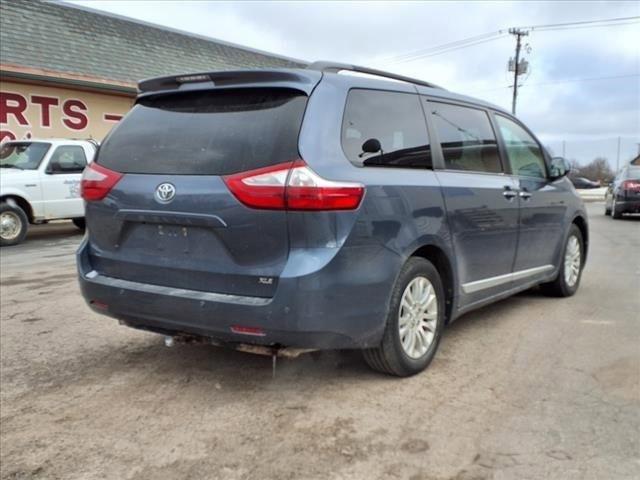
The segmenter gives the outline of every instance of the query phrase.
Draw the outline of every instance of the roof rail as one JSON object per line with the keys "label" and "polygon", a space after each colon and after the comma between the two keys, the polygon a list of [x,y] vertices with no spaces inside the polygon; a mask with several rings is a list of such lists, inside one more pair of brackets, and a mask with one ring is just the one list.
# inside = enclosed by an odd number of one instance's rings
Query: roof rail
{"label": "roof rail", "polygon": [[433,83],[416,79],[379,70],[347,64],[333,62],[319,61],[318,62],[314,62],[307,66],[307,69],[316,70],[323,72],[328,72],[337,73],[344,70],[372,75],[410,83],[432,88],[445,89]]}

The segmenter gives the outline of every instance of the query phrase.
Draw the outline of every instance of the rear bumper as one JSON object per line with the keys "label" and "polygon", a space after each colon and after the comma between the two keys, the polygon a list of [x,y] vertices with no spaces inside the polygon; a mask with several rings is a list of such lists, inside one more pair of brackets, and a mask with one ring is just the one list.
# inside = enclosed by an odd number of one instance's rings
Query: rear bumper
{"label": "rear bumper", "polygon": [[[341,262],[340,254],[320,270],[297,277],[281,277],[274,298],[263,298],[221,294],[139,283],[101,275],[91,267],[85,240],[78,250],[77,261],[81,291],[93,311],[124,321],[129,326],[165,334],[195,334],[221,341],[299,348],[331,349],[372,347],[379,344],[383,333],[389,296],[395,276],[401,265],[401,259],[383,248],[369,251],[371,261],[375,261],[377,275],[372,275],[371,262],[358,262],[354,268],[353,255]],[[263,336],[232,333],[233,325],[263,329]]]}
{"label": "rear bumper", "polygon": [[621,213],[640,213],[640,199],[626,200],[628,199],[616,199],[616,209]]}

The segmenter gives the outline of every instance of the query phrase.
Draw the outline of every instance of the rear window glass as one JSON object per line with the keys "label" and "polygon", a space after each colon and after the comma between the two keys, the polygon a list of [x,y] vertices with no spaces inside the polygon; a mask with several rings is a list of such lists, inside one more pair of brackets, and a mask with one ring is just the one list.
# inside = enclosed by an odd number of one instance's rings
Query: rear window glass
{"label": "rear window glass", "polygon": [[[349,93],[345,110],[342,129],[342,147],[348,159],[357,166],[420,168],[432,168],[431,151],[424,117],[418,96],[414,94],[355,89]],[[364,144],[373,139],[380,148],[378,151],[368,151]]]}
{"label": "rear window glass", "polygon": [[307,99],[305,95],[296,91],[280,89],[245,89],[220,91],[179,93],[140,100],[108,137],[100,148],[98,163],[121,173],[207,175],[224,175],[268,166],[296,159],[298,155],[298,136]]}
{"label": "rear window glass", "polygon": [[430,102],[426,105],[431,111],[434,126],[441,144],[446,168],[452,170],[497,173],[502,171],[496,139],[487,113],[481,110],[443,103]]}
{"label": "rear window glass", "polygon": [[626,178],[629,179],[640,179],[640,167],[632,166],[627,169],[626,174]]}

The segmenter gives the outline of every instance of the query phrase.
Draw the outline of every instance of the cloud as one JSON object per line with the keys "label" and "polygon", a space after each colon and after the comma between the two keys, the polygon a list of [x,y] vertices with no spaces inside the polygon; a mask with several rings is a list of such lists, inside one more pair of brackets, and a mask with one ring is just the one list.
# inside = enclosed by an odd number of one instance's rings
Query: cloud
{"label": "cloud", "polygon": [[[310,61],[319,59],[358,63],[432,81],[452,90],[476,96],[510,109],[512,79],[506,70],[507,62],[514,49],[514,38],[508,35],[493,41],[412,62],[394,62],[391,57],[481,34],[511,27],[633,16],[640,16],[640,5],[636,2],[532,2],[249,2],[157,2],[152,9],[146,1],[85,1],[76,3],[256,48]],[[524,55],[532,66],[528,78],[522,78],[517,113],[542,139],[566,139],[576,143],[597,140],[611,144],[611,139],[622,135],[628,145],[623,153],[628,157],[635,152],[634,142],[640,142],[640,76],[594,80],[592,78],[640,74],[640,29],[638,23],[626,26],[549,31],[534,31],[524,40],[532,50]],[[615,156],[615,149],[606,146],[609,158]],[[587,148],[580,161],[591,160]]]}

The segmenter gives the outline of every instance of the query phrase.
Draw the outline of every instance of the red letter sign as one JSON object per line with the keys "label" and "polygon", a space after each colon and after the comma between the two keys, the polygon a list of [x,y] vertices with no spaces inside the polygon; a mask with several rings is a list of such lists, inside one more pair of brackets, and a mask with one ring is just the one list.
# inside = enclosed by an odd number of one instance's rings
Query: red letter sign
{"label": "red letter sign", "polygon": [[6,139],[11,140],[15,140],[16,138],[12,131],[4,130],[0,130],[0,143]]}
{"label": "red letter sign", "polygon": [[8,119],[9,115],[13,115],[19,124],[23,126],[29,126],[29,123],[24,114],[27,108],[27,99],[18,93],[0,92],[0,123],[4,124],[8,123]]}
{"label": "red letter sign", "polygon": [[83,112],[87,112],[87,107],[81,100],[69,99],[64,102],[63,107],[63,113],[67,116],[61,121],[69,128],[75,130],[81,130],[87,127],[88,123],[88,116]]}
{"label": "red letter sign", "polygon": [[40,105],[41,115],[41,125],[44,127],[51,127],[51,121],[50,108],[53,106],[58,106],[59,103],[57,98],[53,97],[42,96],[36,95],[31,95],[31,101],[33,104]]}

